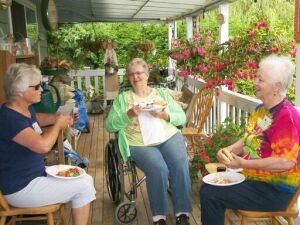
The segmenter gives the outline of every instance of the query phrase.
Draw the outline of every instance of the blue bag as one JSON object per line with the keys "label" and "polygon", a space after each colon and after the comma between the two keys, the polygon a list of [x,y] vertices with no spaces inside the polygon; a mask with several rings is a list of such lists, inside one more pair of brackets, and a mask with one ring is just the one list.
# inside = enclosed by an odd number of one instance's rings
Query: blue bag
{"label": "blue bag", "polygon": [[69,157],[74,164],[82,168],[88,167],[89,161],[87,158],[83,157],[80,156],[76,151],[72,149],[72,147],[67,139],[66,141],[65,139],[64,144],[64,155],[65,157]]}
{"label": "blue bag", "polygon": [[78,119],[74,125],[74,126],[77,130],[82,131],[83,131],[86,127],[88,131],[89,130],[89,126],[88,128],[89,122],[89,118],[87,113],[86,108],[83,97],[83,94],[81,90],[76,88],[74,92],[74,97],[72,98],[76,101],[76,105],[78,108]]}

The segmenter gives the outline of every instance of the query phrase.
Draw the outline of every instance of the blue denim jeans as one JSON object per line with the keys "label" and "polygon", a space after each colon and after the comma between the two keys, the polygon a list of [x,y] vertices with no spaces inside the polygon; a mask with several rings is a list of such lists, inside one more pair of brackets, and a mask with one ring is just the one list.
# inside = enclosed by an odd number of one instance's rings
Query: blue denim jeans
{"label": "blue denim jeans", "polygon": [[177,133],[166,141],[156,146],[130,146],[131,156],[139,168],[145,173],[148,196],[153,216],[160,215],[166,215],[169,213],[168,204],[168,195],[167,191],[168,185],[168,179],[170,183],[172,191],[172,199],[175,213],[182,212],[192,212],[191,199],[191,184],[189,174],[188,162],[185,141],[181,133]]}
{"label": "blue denim jeans", "polygon": [[264,182],[254,181],[246,181],[239,184],[231,186],[214,186],[206,184],[203,184],[200,190],[201,213],[201,217],[202,225],[224,225],[225,213],[225,209],[240,209],[244,210],[265,211],[277,211],[285,209],[290,201],[293,195],[292,193],[283,192],[276,189],[271,185]]}

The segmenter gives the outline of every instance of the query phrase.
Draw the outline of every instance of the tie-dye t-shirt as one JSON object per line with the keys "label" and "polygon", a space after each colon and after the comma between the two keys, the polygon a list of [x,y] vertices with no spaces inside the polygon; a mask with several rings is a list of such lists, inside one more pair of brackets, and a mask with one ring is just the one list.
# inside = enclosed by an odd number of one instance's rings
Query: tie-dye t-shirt
{"label": "tie-dye t-shirt", "polygon": [[274,157],[280,157],[295,162],[296,166],[288,171],[280,172],[274,172],[258,169],[245,169],[243,172],[249,180],[258,180],[273,184],[279,190],[293,193],[300,182],[300,172],[298,164],[300,131],[300,118],[298,113],[291,103],[285,99],[283,101],[269,110],[262,105],[259,106],[249,117],[244,139],[244,158],[249,160],[261,158]]}

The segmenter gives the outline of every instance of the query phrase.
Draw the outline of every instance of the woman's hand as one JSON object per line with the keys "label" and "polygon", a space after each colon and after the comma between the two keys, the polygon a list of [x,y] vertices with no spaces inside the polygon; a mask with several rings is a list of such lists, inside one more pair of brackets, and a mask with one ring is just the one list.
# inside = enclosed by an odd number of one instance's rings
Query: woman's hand
{"label": "woman's hand", "polygon": [[166,108],[162,109],[164,110],[158,111],[152,111],[150,112],[152,116],[162,119],[167,120],[165,121],[169,121],[169,113],[168,113]]}
{"label": "woman's hand", "polygon": [[138,116],[142,111],[142,107],[140,105],[136,105],[134,106],[130,109],[127,111],[127,114],[130,119],[131,119]]}
{"label": "woman's hand", "polygon": [[243,164],[244,166],[243,162],[246,161],[244,158],[240,157],[237,155],[233,153],[231,153],[232,157],[232,160],[228,162],[224,162],[224,163],[226,166],[227,167],[233,169],[243,168]]}
{"label": "woman's hand", "polygon": [[58,124],[61,129],[64,129],[68,128],[73,125],[73,117],[69,115],[65,115],[62,114],[58,115],[58,116],[56,120],[56,124]]}

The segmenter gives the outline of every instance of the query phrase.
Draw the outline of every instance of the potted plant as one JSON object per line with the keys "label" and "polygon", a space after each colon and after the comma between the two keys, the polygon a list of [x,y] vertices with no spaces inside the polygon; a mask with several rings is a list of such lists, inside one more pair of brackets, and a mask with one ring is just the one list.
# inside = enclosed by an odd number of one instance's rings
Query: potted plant
{"label": "potted plant", "polygon": [[87,100],[86,104],[87,112],[93,114],[99,114],[104,112],[103,105],[103,101],[104,99],[102,95],[98,94],[95,92],[95,88],[91,85],[87,91],[85,95],[86,100]]}
{"label": "potted plant", "polygon": [[40,68],[43,75],[50,75],[55,76],[60,75],[64,75],[69,71],[73,69],[73,65],[71,63],[64,59],[60,59],[55,57],[50,56],[45,58],[44,59],[41,64]]}

